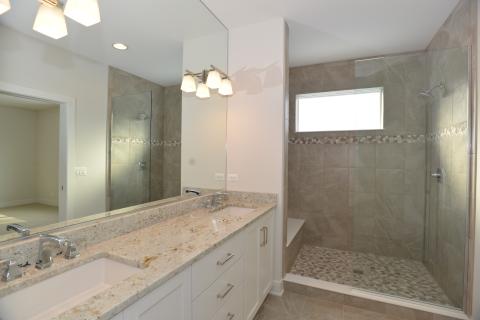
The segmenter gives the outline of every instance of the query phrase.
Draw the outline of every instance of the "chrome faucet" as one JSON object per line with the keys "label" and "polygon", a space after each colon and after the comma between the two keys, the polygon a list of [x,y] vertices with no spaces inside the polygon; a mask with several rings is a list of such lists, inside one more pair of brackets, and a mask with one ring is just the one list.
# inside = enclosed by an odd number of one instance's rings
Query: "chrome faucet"
{"label": "chrome faucet", "polygon": [[225,204],[228,198],[228,193],[224,192],[216,192],[212,197],[210,202],[208,206],[206,207],[208,208],[213,212],[221,209],[225,207]]}
{"label": "chrome faucet", "polygon": [[74,242],[66,238],[53,235],[47,235],[44,234],[40,235],[38,255],[37,261],[35,267],[38,269],[43,269],[47,268],[51,266],[53,262],[53,257],[57,255],[57,252],[48,247],[53,244],[53,245],[61,249],[60,253],[64,253],[65,259],[73,259],[79,255],[78,250]]}
{"label": "chrome faucet", "polygon": [[191,193],[197,195],[195,196],[200,196],[201,194],[201,192],[199,190],[191,188],[186,188],[184,191],[185,194],[187,194]]}
{"label": "chrome faucet", "polygon": [[20,267],[15,260],[9,259],[5,259],[7,260],[0,260],[0,268],[2,275],[2,281],[6,282],[10,282],[11,281],[19,278],[22,277],[23,273],[21,269],[21,265]]}
{"label": "chrome faucet", "polygon": [[21,236],[25,237],[30,235],[30,229],[22,225],[14,223],[15,224],[11,224],[7,225],[6,230],[7,231],[14,231],[20,234],[21,234]]}

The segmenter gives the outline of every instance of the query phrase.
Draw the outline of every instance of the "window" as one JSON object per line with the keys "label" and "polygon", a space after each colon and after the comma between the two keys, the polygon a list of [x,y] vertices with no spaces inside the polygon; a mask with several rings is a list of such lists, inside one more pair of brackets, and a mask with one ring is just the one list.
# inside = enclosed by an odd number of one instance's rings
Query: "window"
{"label": "window", "polygon": [[296,132],[313,132],[336,131],[373,130],[383,129],[383,87],[371,88],[326,92],[296,95]]}

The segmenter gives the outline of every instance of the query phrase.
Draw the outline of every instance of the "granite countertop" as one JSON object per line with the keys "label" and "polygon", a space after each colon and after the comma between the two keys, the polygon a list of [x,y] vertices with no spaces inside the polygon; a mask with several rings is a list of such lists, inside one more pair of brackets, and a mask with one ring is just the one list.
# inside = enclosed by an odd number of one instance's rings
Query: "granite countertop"
{"label": "granite countertop", "polygon": [[256,207],[254,211],[242,214],[233,214],[223,211],[212,213],[205,209],[199,209],[177,217],[171,218],[154,225],[91,246],[83,250],[78,258],[71,260],[56,257],[53,265],[49,269],[41,270],[29,268],[23,277],[6,284],[0,284],[0,296],[4,296],[17,290],[29,286],[83,264],[104,257],[119,261],[133,266],[140,267],[140,271],[71,309],[54,318],[56,320],[76,320],[109,319],[114,316],[139,299],[152,291],[232,236],[275,207],[275,203]]}

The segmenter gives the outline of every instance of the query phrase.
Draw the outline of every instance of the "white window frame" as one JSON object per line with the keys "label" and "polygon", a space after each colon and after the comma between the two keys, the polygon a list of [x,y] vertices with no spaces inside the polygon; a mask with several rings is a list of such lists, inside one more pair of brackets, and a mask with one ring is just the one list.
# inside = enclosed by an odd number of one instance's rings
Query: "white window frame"
{"label": "white window frame", "polygon": [[[295,114],[295,132],[298,133],[321,132],[329,132],[352,131],[369,131],[384,130],[384,87],[372,87],[370,88],[364,88],[344,90],[330,91],[321,92],[304,94],[300,94],[296,95],[295,100],[296,105]],[[349,129],[327,130],[303,131],[299,131],[299,103],[300,99],[311,98],[336,96],[351,95],[360,94],[371,93],[373,92],[380,93],[380,128],[372,129]]]}

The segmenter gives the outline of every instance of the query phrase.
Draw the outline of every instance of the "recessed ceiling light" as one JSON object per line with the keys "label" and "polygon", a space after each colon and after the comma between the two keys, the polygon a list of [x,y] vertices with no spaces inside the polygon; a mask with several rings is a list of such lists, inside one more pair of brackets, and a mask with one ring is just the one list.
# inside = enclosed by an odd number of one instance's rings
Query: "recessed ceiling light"
{"label": "recessed ceiling light", "polygon": [[115,49],[120,50],[127,50],[128,48],[128,46],[122,43],[115,43],[112,45]]}

